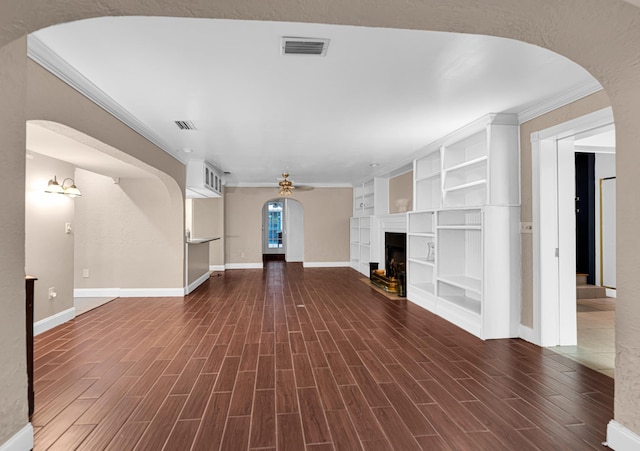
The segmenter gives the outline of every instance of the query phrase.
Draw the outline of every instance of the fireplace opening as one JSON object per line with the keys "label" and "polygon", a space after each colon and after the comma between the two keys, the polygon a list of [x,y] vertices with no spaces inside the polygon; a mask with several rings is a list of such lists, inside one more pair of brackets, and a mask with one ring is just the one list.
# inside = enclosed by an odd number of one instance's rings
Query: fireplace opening
{"label": "fireplace opening", "polygon": [[405,276],[406,272],[406,233],[389,232],[385,232],[385,275],[390,278],[393,277],[399,280]]}
{"label": "fireplace opening", "polygon": [[384,269],[377,270],[377,263],[370,263],[370,278],[372,283],[382,289],[389,292],[396,293],[402,297],[406,296],[406,233],[385,232],[385,256]]}

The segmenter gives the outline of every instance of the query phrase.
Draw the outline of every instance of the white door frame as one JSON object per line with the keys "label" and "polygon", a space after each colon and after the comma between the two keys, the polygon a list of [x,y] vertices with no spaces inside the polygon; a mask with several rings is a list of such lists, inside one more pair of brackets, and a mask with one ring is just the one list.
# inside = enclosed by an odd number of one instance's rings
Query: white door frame
{"label": "white door frame", "polygon": [[575,276],[575,198],[574,155],[572,137],[577,134],[613,123],[612,108],[606,108],[531,134],[532,158],[533,263],[533,342],[541,346],[573,345],[577,343]]}

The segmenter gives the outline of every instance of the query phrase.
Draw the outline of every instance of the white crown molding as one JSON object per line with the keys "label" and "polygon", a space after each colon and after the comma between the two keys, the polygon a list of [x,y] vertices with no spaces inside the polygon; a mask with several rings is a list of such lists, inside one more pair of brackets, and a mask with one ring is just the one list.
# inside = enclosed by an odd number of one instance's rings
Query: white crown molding
{"label": "white crown molding", "polygon": [[24,427],[5,442],[4,444],[0,444],[0,451],[25,451],[32,450],[34,445],[34,433],[33,428],[31,423],[27,423]]}
{"label": "white crown molding", "polygon": [[175,149],[162,139],[153,131],[83,75],[35,36],[29,34],[27,52],[28,57],[37,63],[120,121],[185,165],[188,160]]}
{"label": "white crown molding", "polygon": [[568,91],[562,94],[546,100],[528,109],[518,113],[518,123],[522,124],[545,114],[549,112],[569,104],[603,89],[603,87],[595,80],[593,80]]}
{"label": "white crown molding", "polygon": [[34,323],[34,337],[49,330],[55,327],[73,319],[76,317],[76,312],[75,307],[73,307],[43,319]]}

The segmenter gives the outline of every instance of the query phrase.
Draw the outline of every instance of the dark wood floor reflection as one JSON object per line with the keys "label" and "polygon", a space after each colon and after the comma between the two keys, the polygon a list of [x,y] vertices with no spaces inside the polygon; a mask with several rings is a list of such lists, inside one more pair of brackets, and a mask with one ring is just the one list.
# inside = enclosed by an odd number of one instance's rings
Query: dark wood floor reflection
{"label": "dark wood floor reflection", "polygon": [[607,422],[613,417],[613,379],[552,352],[519,340],[482,341],[408,302],[387,299],[359,280],[362,276],[349,269],[303,269],[298,265],[270,261],[265,270],[228,271],[211,279],[187,298],[120,298],[35,338],[36,410],[33,419],[36,450],[235,450],[261,449],[296,450],[459,450],[602,449]]}

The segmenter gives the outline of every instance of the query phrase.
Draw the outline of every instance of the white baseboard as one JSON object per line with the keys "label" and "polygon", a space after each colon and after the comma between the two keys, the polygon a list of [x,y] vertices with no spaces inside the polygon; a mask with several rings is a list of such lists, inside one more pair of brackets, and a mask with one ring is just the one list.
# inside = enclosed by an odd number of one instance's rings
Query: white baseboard
{"label": "white baseboard", "polygon": [[76,316],[76,311],[75,306],[38,321],[34,323],[34,336],[38,335],[75,318]]}
{"label": "white baseboard", "polygon": [[13,436],[5,443],[0,445],[0,451],[28,451],[33,449],[34,443],[34,433],[33,428],[31,423],[27,423],[24,427]]}
{"label": "white baseboard", "polygon": [[632,451],[640,449],[640,435],[630,430],[621,424],[614,420],[611,420],[607,426],[607,442],[604,444],[615,451]]}
{"label": "white baseboard", "polygon": [[350,267],[350,262],[348,261],[344,261],[346,262],[303,262],[303,267],[307,268],[328,267]]}
{"label": "white baseboard", "polygon": [[229,263],[225,264],[225,269],[263,269],[263,264],[264,263],[261,262],[257,263]]}
{"label": "white baseboard", "polygon": [[101,288],[79,289],[74,289],[74,297],[114,297],[167,297],[184,296],[185,289],[181,287],[182,288]]}
{"label": "white baseboard", "polygon": [[609,297],[616,298],[617,296],[617,291],[616,289],[612,289],[606,288],[606,296]]}
{"label": "white baseboard", "polygon": [[209,268],[210,271],[216,272],[225,271],[225,265],[210,265]]}
{"label": "white baseboard", "polygon": [[526,341],[537,345],[540,346],[540,345],[535,338],[535,333],[534,329],[524,325],[520,324],[519,327],[519,337],[524,340]]}
{"label": "white baseboard", "polygon": [[185,293],[183,294],[187,295],[192,292],[202,284],[210,278],[210,272],[207,272],[186,287],[185,289]]}

